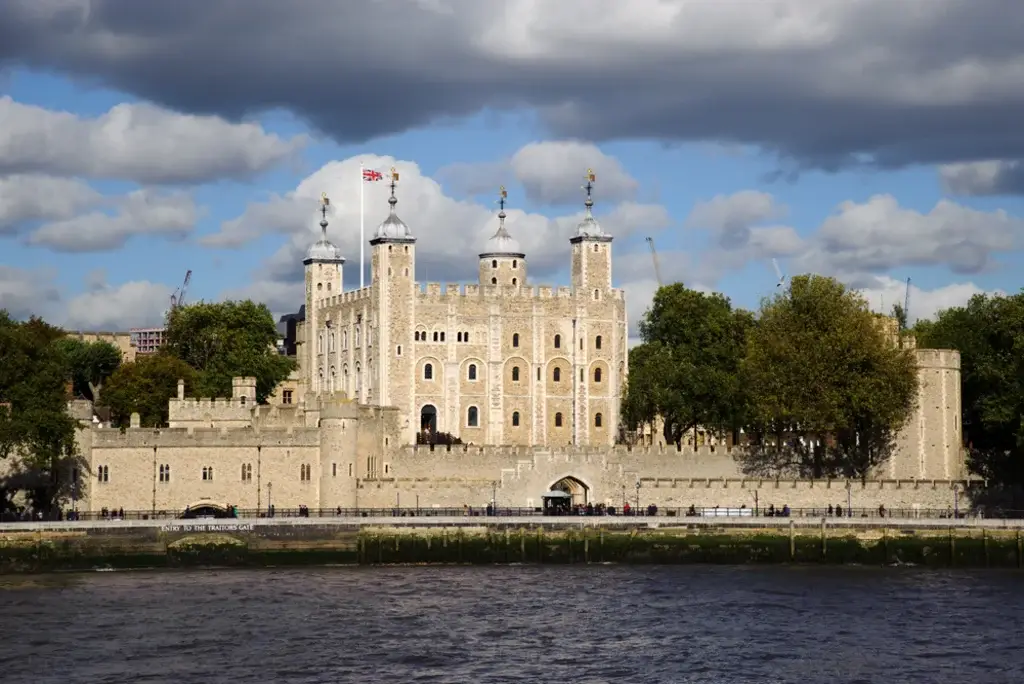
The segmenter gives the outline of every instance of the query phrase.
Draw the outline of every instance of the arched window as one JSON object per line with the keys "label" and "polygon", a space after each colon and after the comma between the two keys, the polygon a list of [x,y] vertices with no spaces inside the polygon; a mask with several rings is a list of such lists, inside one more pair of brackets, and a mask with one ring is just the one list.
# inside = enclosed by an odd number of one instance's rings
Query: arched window
{"label": "arched window", "polygon": [[354,334],[354,342],[357,347],[361,344],[361,329],[359,325],[356,324]]}
{"label": "arched window", "polygon": [[318,392],[322,389],[324,382],[324,374],[321,369],[318,374],[317,379],[316,391]]}
{"label": "arched window", "polygon": [[555,427],[562,427],[563,423],[563,417],[561,412],[557,412],[555,415]]}
{"label": "arched window", "polygon": [[495,260],[492,260],[492,268],[498,268],[498,262],[495,258]]}
{"label": "arched window", "polygon": [[553,381],[556,382],[560,382],[561,376],[560,368],[556,367],[553,371]]}
{"label": "arched window", "polygon": [[594,382],[599,384],[602,380],[602,369],[599,367],[594,369]]}
{"label": "arched window", "polygon": [[336,333],[332,332],[329,334],[328,347],[328,352],[334,352],[336,348]]}
{"label": "arched window", "polygon": [[467,331],[463,333],[463,341],[467,343],[468,343],[470,339],[469,336],[469,332]]}
{"label": "arched window", "polygon": [[512,337],[512,346],[515,347],[519,347],[519,335],[518,333],[514,333]]}
{"label": "arched window", "polygon": [[595,339],[595,349],[600,350],[602,347],[602,337],[601,335],[597,335]]}
{"label": "arched window", "polygon": [[594,248],[595,253],[599,252],[600,250],[600,246],[597,244],[595,244],[595,250]]}
{"label": "arched window", "polygon": [[560,334],[556,334],[554,337],[554,348],[560,348],[561,344],[561,338]]}
{"label": "arched window", "polygon": [[518,382],[520,378],[520,370],[518,366],[512,368],[512,372],[511,374],[513,382]]}
{"label": "arched window", "polygon": [[343,330],[342,335],[342,348],[347,350],[348,346],[348,332]]}
{"label": "arched window", "polygon": [[594,419],[594,425],[599,428],[602,427],[602,414],[600,413],[596,413]]}
{"label": "arched window", "polygon": [[594,292],[594,298],[595,300],[599,300],[600,298],[600,293],[598,289],[595,289]]}
{"label": "arched window", "polygon": [[347,395],[351,389],[349,381],[349,370],[347,364],[343,366],[342,377],[342,388]]}
{"label": "arched window", "polygon": [[515,286],[517,285],[517,278],[512,278],[512,285]]}
{"label": "arched window", "polygon": [[439,340],[439,334],[436,330],[433,334],[433,340],[434,342],[438,342]]}
{"label": "arched window", "polygon": [[457,335],[457,342],[461,342],[463,341],[462,336],[462,332],[458,332]]}
{"label": "arched window", "polygon": [[514,411],[512,415],[512,426],[517,428],[520,424],[520,415],[518,411]]}
{"label": "arched window", "polygon": [[423,376],[425,380],[433,380],[433,369],[432,364],[428,363],[424,365]]}
{"label": "arched window", "polygon": [[477,368],[476,364],[470,364],[468,368],[468,379],[472,381],[477,380]]}
{"label": "arched window", "polygon": [[329,383],[329,392],[333,393],[336,389],[336,369],[332,366],[330,370]]}
{"label": "arched window", "polygon": [[467,427],[478,427],[479,421],[479,414],[477,406],[472,406],[468,408],[467,415]]}
{"label": "arched window", "polygon": [[323,350],[324,344],[324,335],[321,333],[318,337],[318,350],[317,348],[318,353],[323,353],[324,349]]}
{"label": "arched window", "polygon": [[514,259],[512,262],[512,267],[513,269],[517,269],[518,265],[518,261]]}
{"label": "arched window", "polygon": [[420,341],[421,337],[421,335],[420,331],[415,331],[414,334],[414,341]]}
{"label": "arched window", "polygon": [[492,277],[491,282],[492,285],[496,285],[497,283],[497,279],[496,277]]}
{"label": "arched window", "polygon": [[358,362],[355,366],[355,391],[357,394],[361,391],[362,383],[361,370],[361,366]]}

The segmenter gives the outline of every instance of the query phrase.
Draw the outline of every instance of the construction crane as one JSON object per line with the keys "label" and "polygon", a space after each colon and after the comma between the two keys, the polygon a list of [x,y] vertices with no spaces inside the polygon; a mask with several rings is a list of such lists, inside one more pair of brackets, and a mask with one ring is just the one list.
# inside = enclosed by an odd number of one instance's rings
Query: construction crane
{"label": "construction crane", "polygon": [[781,269],[776,259],[772,257],[772,263],[775,273],[778,279],[775,287],[780,288],[785,284],[786,276]]}
{"label": "construction crane", "polygon": [[659,287],[663,286],[658,258],[654,242],[652,237],[646,237],[645,239],[649,246],[652,256],[655,275]]}
{"label": "construction crane", "polygon": [[191,279],[192,269],[188,269],[182,284],[171,296],[171,310],[183,305],[185,299],[185,295]]}

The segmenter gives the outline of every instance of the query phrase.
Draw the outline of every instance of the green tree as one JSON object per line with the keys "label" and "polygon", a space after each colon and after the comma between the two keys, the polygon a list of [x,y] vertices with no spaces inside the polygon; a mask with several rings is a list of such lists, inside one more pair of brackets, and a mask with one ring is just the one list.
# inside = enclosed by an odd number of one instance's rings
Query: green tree
{"label": "green tree", "polygon": [[806,477],[866,477],[871,469],[887,461],[894,449],[896,435],[913,411],[917,390],[916,361],[912,351],[894,345],[878,316],[872,313],[863,298],[833,279],[817,276],[794,276],[786,292],[762,302],[758,323],[749,336],[744,372],[754,409],[751,431],[759,443],[749,450],[744,465],[749,472],[772,476],[792,475]]}
{"label": "green tree", "polygon": [[100,394],[104,381],[114,373],[122,362],[122,352],[111,343],[102,340],[89,342],[70,337],[66,337],[56,342],[67,362],[75,396],[83,396],[97,404],[100,403]]}
{"label": "green tree", "polygon": [[121,365],[107,381],[103,394],[103,403],[111,410],[111,422],[117,427],[128,427],[132,413],[139,413],[142,427],[165,427],[168,422],[168,402],[177,392],[177,381],[182,378],[190,390],[195,386],[197,372],[185,362],[169,353],[161,351],[155,354],[139,355],[134,362]]}
{"label": "green tree", "polygon": [[750,312],[733,309],[728,299],[719,294],[708,294],[689,289],[680,283],[659,288],[640,324],[642,344],[630,352],[630,378],[626,388],[624,417],[630,429],[644,423],[652,423],[658,416],[664,421],[663,436],[666,442],[679,444],[687,430],[700,426],[715,431],[737,429],[742,423],[746,403],[739,371],[745,348],[745,337],[754,323]]}
{"label": "green tree", "polygon": [[71,496],[74,485],[73,472],[86,469],[76,450],[75,422],[67,411],[68,389],[67,385],[68,369],[65,358],[57,343],[64,337],[64,332],[35,317],[26,322],[16,322],[4,311],[0,310],[0,459],[14,459],[0,485],[0,505],[8,503],[10,493],[16,490],[26,491],[35,509],[48,514]]}
{"label": "green tree", "polygon": [[277,328],[268,306],[247,300],[215,303],[204,302],[176,308],[169,314],[163,343],[166,350],[187,363],[197,371],[195,395],[212,397],[231,396],[233,376],[254,376],[257,381],[257,400],[262,403],[295,368],[294,361],[276,352]]}
{"label": "green tree", "polygon": [[1024,488],[1024,359],[1024,292],[1011,296],[974,296],[965,307],[951,308],[940,313],[934,321],[916,329],[919,347],[955,349],[961,352],[962,412],[963,434],[967,448],[969,469],[997,488]]}

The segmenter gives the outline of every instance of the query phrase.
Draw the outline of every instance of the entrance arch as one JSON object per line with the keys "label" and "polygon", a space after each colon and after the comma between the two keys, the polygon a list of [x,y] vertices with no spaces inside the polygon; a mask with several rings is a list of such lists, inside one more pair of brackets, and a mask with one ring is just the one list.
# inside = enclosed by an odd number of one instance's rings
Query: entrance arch
{"label": "entrance arch", "polygon": [[427,404],[422,407],[420,417],[421,423],[420,428],[421,432],[428,432],[434,435],[437,431],[437,410],[433,405]]}
{"label": "entrance arch", "polygon": [[200,501],[189,506],[183,511],[179,517],[183,519],[206,518],[226,518],[230,516],[227,506],[211,501]]}
{"label": "entrance arch", "polygon": [[552,484],[549,490],[555,490],[562,491],[572,496],[572,505],[586,505],[589,500],[589,488],[582,480],[570,475],[561,478]]}

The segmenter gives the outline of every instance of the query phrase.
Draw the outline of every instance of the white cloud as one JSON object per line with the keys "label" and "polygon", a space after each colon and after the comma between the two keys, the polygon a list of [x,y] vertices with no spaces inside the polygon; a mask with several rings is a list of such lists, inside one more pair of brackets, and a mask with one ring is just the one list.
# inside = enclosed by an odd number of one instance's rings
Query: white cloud
{"label": "white cloud", "polygon": [[0,176],[0,235],[18,232],[23,223],[38,220],[65,220],[72,217],[81,210],[98,204],[103,197],[82,181],[38,175],[13,175],[6,177]]}
{"label": "white cloud", "polygon": [[[744,190],[728,195],[719,195],[707,201],[697,203],[685,221],[685,225],[690,228],[708,230],[719,245],[727,249],[738,249],[746,247],[751,240],[753,228],[759,224],[784,217],[787,208],[777,203],[773,195],[760,191]],[[792,234],[781,235],[785,228],[775,227],[777,235],[761,232],[759,239],[761,246],[768,246],[770,242],[777,240],[792,241]]]}
{"label": "white cloud", "polygon": [[958,273],[978,273],[991,267],[993,255],[1018,249],[1024,230],[1024,221],[1001,210],[988,212],[972,209],[947,200],[939,201],[931,211],[924,213],[902,207],[891,195],[877,195],[862,203],[849,201],[841,204],[836,213],[826,219],[812,239],[813,245],[797,261],[802,270],[851,276],[858,273],[877,273],[904,266],[945,266]]}
{"label": "white cloud", "polygon": [[[223,223],[219,232],[201,239],[207,246],[232,247],[247,243],[269,233],[281,233],[291,238],[269,261],[265,277],[279,282],[298,279],[305,251],[318,234],[317,209],[321,193],[326,191],[331,199],[328,234],[347,258],[347,273],[358,273],[359,239],[359,158],[329,163],[303,180],[293,192],[250,205],[242,216]],[[418,276],[422,281],[462,280],[475,278],[478,255],[497,228],[496,207],[448,197],[436,180],[422,175],[417,164],[385,157],[361,157],[367,167],[385,171],[394,166],[400,175],[397,212],[418,239]],[[513,208],[507,210],[506,227],[525,251],[533,281],[567,267],[570,237],[582,215],[582,210],[570,216],[551,218]],[[670,225],[671,219],[663,206],[627,202],[596,213],[604,228],[618,238],[640,230],[659,231]],[[370,239],[378,224],[387,216],[389,190],[386,182],[364,183],[366,239]]]}
{"label": "white cloud", "polygon": [[586,171],[591,168],[597,177],[595,193],[599,199],[610,202],[633,199],[639,186],[638,182],[628,174],[617,159],[605,154],[595,144],[576,141],[533,142],[518,150],[511,158],[510,165],[515,177],[522,185],[529,199],[538,203],[552,205],[580,202],[583,197],[582,186],[586,181]]}
{"label": "white cloud", "polygon": [[101,330],[124,331],[132,327],[156,326],[162,324],[172,290],[166,285],[144,281],[131,281],[114,286],[96,287],[68,299],[63,308],[63,314],[56,320],[65,328],[75,330]]}
{"label": "white cloud", "polygon": [[52,269],[29,270],[0,264],[0,310],[5,310],[18,319],[23,319],[33,315],[46,316],[53,311],[60,299],[60,293],[54,282],[56,272]]}
{"label": "white cloud", "polygon": [[248,178],[291,158],[306,141],[300,137],[285,141],[254,123],[231,123],[218,117],[179,114],[148,104],[119,104],[98,118],[86,119],[67,112],[58,112],[19,103],[6,96],[0,98],[0,175],[26,173],[130,180],[145,184],[178,183],[199,183],[225,178]]}
{"label": "white cloud", "polygon": [[151,190],[139,190],[113,200],[114,210],[109,213],[99,211],[76,216],[68,219],[44,224],[32,232],[28,239],[29,244],[46,246],[56,251],[71,252],[89,252],[113,250],[122,247],[131,237],[141,235],[157,235],[173,239],[182,239],[191,233],[199,216],[199,211],[188,194],[178,192],[170,193],[161,193]]}
{"label": "white cloud", "polygon": [[[970,282],[951,283],[931,290],[922,290],[911,282],[910,293],[910,307],[907,320],[911,323],[919,319],[933,319],[938,312],[950,308],[964,305],[972,296],[980,294],[1005,295],[1003,290],[987,291]],[[890,314],[894,304],[904,305],[907,289],[907,283],[887,276],[878,276],[871,287],[863,288],[859,290],[873,310],[885,314]]]}

